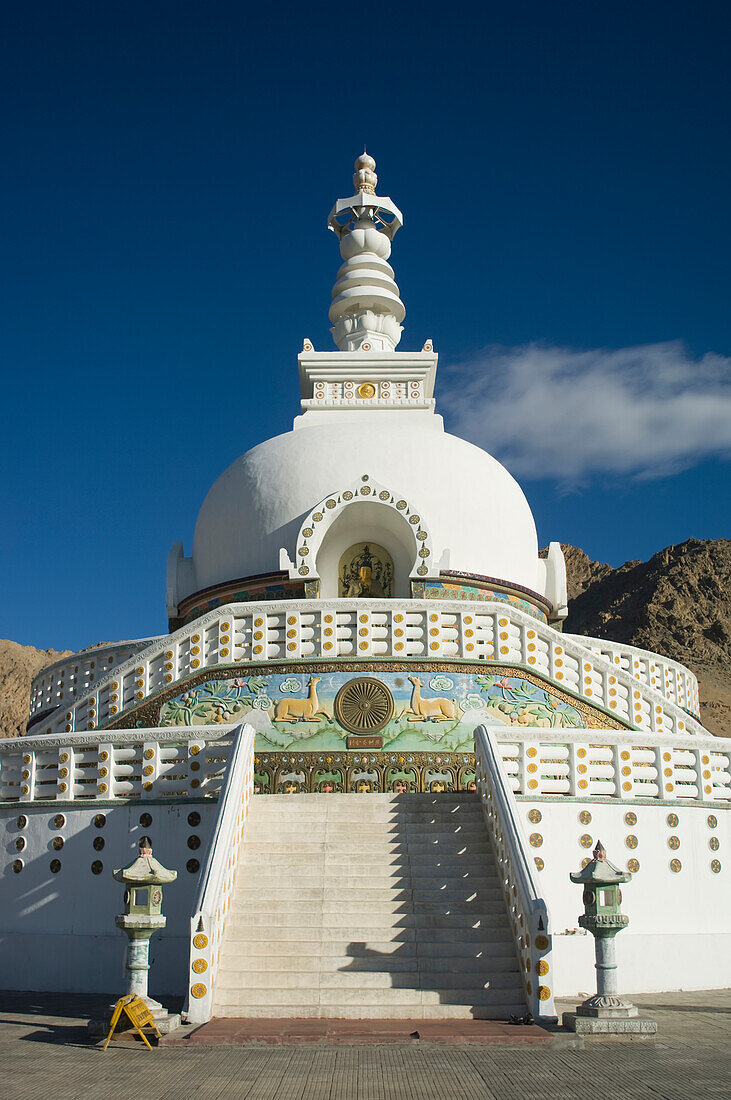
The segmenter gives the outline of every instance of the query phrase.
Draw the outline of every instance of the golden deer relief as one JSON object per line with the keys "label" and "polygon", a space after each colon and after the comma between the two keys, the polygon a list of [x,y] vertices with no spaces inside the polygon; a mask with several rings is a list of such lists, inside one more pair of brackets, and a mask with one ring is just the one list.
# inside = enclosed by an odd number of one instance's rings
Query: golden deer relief
{"label": "golden deer relief", "polygon": [[327,712],[321,708],[318,699],[316,686],[320,681],[322,677],[311,677],[309,681],[309,695],[303,698],[287,697],[280,699],[275,705],[274,722],[296,722],[300,721],[319,722],[321,716],[329,718]]}

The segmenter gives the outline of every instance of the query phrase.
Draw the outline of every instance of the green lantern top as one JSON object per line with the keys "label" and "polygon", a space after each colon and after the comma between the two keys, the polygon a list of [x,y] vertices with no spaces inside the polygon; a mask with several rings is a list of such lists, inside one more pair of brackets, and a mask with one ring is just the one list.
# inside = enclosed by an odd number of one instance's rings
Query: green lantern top
{"label": "green lantern top", "polygon": [[144,836],[139,843],[140,854],[128,867],[113,871],[113,878],[128,885],[125,894],[125,915],[135,915],[156,916],[161,913],[162,903],[162,885],[174,882],[177,878],[177,872],[168,870],[152,856],[151,838]]}
{"label": "green lantern top", "polygon": [[632,875],[628,872],[622,872],[607,859],[606,852],[599,839],[592,854],[593,858],[578,872],[569,873],[572,882],[586,886],[605,887],[611,885],[616,885],[630,881]]}
{"label": "green lantern top", "polygon": [[621,871],[607,860],[605,850],[599,840],[593,852],[593,859],[578,872],[570,873],[571,881],[584,886],[583,894],[584,912],[579,918],[580,926],[599,936],[613,935],[629,923],[628,917],[620,912],[622,896],[619,887],[621,883],[629,882],[632,877],[630,873]]}

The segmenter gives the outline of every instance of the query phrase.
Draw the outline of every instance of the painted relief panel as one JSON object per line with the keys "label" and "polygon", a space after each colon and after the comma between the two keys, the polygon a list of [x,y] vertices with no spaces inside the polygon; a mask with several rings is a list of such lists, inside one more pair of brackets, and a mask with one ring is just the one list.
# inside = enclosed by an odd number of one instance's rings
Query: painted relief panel
{"label": "painted relief panel", "polygon": [[412,581],[411,592],[413,598],[468,601],[490,601],[510,604],[536,619],[546,622],[548,616],[531,602],[516,595],[487,587],[483,585],[471,585],[467,582],[455,583],[438,580],[428,581]]}
{"label": "painted relief panel", "polygon": [[206,681],[166,702],[160,711],[160,726],[226,723],[245,717],[256,728],[256,751],[261,752],[298,748],[309,751],[346,749],[348,734],[356,731],[359,720],[365,733],[370,729],[383,738],[383,750],[414,750],[472,751],[474,728],[482,723],[559,728],[580,728],[586,723],[576,707],[520,676],[410,670],[395,672],[379,670],[376,674],[343,671],[296,674],[257,675]]}

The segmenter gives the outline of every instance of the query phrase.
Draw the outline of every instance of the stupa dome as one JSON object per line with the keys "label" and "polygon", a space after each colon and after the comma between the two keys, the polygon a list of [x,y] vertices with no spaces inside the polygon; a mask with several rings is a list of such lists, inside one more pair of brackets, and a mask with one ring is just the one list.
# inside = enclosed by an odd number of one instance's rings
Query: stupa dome
{"label": "stupa dome", "polygon": [[[535,590],[542,590],[536,531],[532,513],[520,486],[500,463],[479,447],[441,430],[441,418],[432,415],[429,430],[419,416],[407,424],[395,413],[365,416],[356,413],[279,435],[258,445],[236,460],[216,481],[204,500],[195,528],[193,560],[197,590],[237,578],[276,571],[281,547],[294,557],[298,531],[308,513],[324,499],[361,480],[364,475],[406,501],[420,515],[433,543],[432,558],[439,562],[448,550],[448,569],[498,578]],[[364,538],[383,539],[380,517],[373,513],[371,518],[363,516]]]}

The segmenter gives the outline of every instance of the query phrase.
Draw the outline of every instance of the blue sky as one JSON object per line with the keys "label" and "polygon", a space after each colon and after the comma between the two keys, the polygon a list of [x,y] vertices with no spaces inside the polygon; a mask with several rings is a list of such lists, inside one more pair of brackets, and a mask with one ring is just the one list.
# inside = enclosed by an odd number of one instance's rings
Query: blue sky
{"label": "blue sky", "polygon": [[408,4],[352,9],[315,4],[262,7],[218,2],[5,4],[0,20],[3,168],[0,184],[0,356],[3,366],[2,593],[0,635],[44,647],[67,648],[165,630],[164,571],[168,546],[181,537],[189,554],[196,513],[211,482],[237,455],[262,439],[288,429],[297,410],[296,355],[305,336],[329,349],[327,310],[339,254],[324,222],[334,198],[349,193],[353,161],[365,143],[378,161],[379,188],[405,211],[392,259],[408,312],[401,350],[418,348],[431,336],[440,355],[440,392],[448,426],[513,462],[536,516],[541,544],[559,538],[611,563],[648,556],[670,542],[728,535],[729,231],[729,9],[725,3]]}

